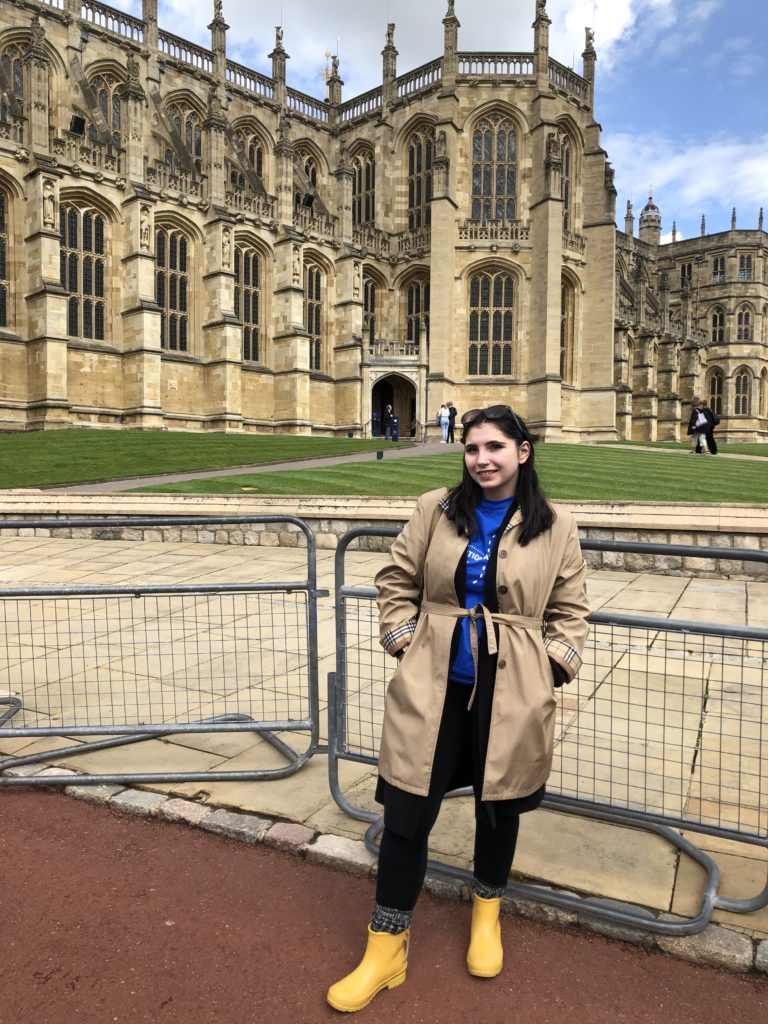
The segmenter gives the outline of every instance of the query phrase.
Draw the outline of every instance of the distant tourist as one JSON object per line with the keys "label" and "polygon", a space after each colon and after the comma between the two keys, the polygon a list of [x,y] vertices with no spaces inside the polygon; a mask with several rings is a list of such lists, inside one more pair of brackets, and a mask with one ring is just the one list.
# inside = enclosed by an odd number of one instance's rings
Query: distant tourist
{"label": "distant tourist", "polygon": [[381,991],[406,981],[409,929],[426,870],[429,836],[447,791],[471,784],[475,795],[473,907],[466,969],[476,978],[495,978],[503,968],[500,908],[516,848],[520,815],[541,805],[552,763],[555,714],[554,688],[575,678],[588,632],[584,563],[575,520],[563,507],[555,511],[541,492],[534,464],[534,437],[509,406],[497,405],[463,414],[464,471],[459,484],[422,495],[408,524],[392,545],[389,563],[376,574],[381,644],[398,662],[386,696],[376,799],[384,805],[384,829],[380,843],[375,904],[368,929],[366,950],[360,966],[330,988],[326,997],[333,1008],[348,1012],[362,1009]]}
{"label": "distant tourist", "polygon": [[704,400],[702,406],[704,413],[707,418],[707,428],[705,432],[705,440],[710,453],[714,455],[718,454],[718,447],[714,437],[714,432],[715,426],[720,425],[721,417],[710,408]]}
{"label": "distant tourist", "polygon": [[687,432],[691,437],[691,454],[707,454],[706,441],[706,434],[709,427],[709,420],[705,411],[705,404],[702,399],[695,396],[692,400],[692,409]]}
{"label": "distant tourist", "polygon": [[455,437],[454,433],[457,414],[457,410],[452,401],[448,401],[447,405],[449,413],[449,422],[447,440],[451,444],[455,443]]}
{"label": "distant tourist", "polygon": [[437,414],[436,420],[441,432],[441,443],[447,443],[449,426],[450,424],[450,416],[448,404],[442,403]]}
{"label": "distant tourist", "polygon": [[391,440],[393,431],[394,419],[393,408],[391,404],[387,404],[384,409],[383,418],[384,433],[387,440]]}

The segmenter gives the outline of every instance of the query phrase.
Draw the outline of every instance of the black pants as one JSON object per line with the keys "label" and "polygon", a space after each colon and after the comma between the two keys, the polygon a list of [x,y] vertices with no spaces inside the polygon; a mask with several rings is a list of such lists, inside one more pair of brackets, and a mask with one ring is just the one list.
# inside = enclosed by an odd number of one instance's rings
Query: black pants
{"label": "black pants", "polygon": [[[471,687],[449,682],[437,743],[429,792],[423,803],[423,814],[412,837],[404,837],[385,827],[380,845],[376,900],[382,906],[408,911],[414,908],[423,884],[428,858],[428,838],[438,816],[441,804],[458,764],[467,755],[471,740],[471,713],[467,709]],[[475,794],[475,818],[474,873],[479,880],[491,886],[505,886],[508,880],[516,846],[519,824],[519,814],[496,815],[494,828]]]}

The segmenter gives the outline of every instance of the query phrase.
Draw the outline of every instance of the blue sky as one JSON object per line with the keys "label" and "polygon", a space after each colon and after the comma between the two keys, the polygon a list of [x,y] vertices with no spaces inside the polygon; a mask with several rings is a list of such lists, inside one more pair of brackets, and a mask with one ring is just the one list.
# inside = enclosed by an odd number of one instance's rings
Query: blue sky
{"label": "blue sky", "polygon": [[[551,22],[551,56],[580,72],[585,26],[594,27],[597,56],[596,115],[603,128],[603,144],[616,171],[618,225],[622,227],[627,198],[632,200],[637,218],[652,184],[654,198],[662,213],[664,238],[668,238],[674,219],[679,238],[698,235],[702,213],[706,215],[708,232],[729,229],[732,206],[736,206],[738,227],[756,227],[759,206],[768,206],[768,55],[768,0],[548,0],[547,9]],[[381,52],[388,20],[395,22],[399,74],[440,55],[447,0],[228,0],[224,0],[224,15],[229,24],[228,56],[248,66],[269,73],[268,55],[274,44],[274,25],[283,24],[289,85],[322,98],[327,52],[339,51],[345,100],[381,83]],[[532,51],[535,0],[455,0],[460,50]],[[213,0],[159,0],[160,27],[209,47]],[[113,0],[111,5],[140,15],[141,0]]]}

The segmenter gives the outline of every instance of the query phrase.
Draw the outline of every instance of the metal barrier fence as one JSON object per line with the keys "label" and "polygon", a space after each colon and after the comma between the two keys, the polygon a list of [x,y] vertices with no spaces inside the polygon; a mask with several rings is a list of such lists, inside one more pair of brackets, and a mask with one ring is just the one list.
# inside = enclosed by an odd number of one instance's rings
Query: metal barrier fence
{"label": "metal barrier fence", "polygon": [[[270,582],[96,586],[81,585],[0,588],[0,738],[85,737],[87,741],[43,751],[0,758],[0,770],[156,739],[194,734],[251,733],[266,740],[288,763],[277,768],[213,771],[225,756],[210,753],[211,771],[127,771],[78,776],[77,784],[242,781],[283,777],[299,770],[317,750],[319,741],[316,552],[314,536],[305,521],[289,516],[165,518],[161,517],[0,521],[0,529],[99,530],[118,540],[117,528],[197,527],[202,529],[278,524],[300,531],[306,539],[306,576],[298,580]],[[72,775],[0,776],[0,786],[73,784]],[[306,749],[297,753],[281,734],[308,733]],[[259,547],[250,546],[239,549],[255,560]]]}
{"label": "metal barrier fence", "polygon": [[[686,921],[661,921],[644,910],[602,905],[573,895],[515,882],[507,891],[591,917],[669,935],[693,934],[706,926],[715,908],[746,914],[768,905],[768,886],[752,899],[736,900],[718,896],[719,866],[679,831],[701,833],[768,848],[768,782],[765,751],[768,738],[768,630],[599,612],[592,614],[590,635],[578,680],[558,691],[555,757],[544,808],[655,832],[703,866],[707,876],[698,913]],[[375,589],[345,584],[345,557],[350,544],[360,538],[397,536],[398,529],[361,527],[348,532],[339,543],[336,558],[337,671],[329,680],[329,772],[331,791],[338,805],[352,817],[372,823],[365,840],[372,853],[383,824],[379,813],[348,802],[339,785],[338,760],[377,763],[386,685],[394,664],[379,645]],[[736,551],[729,555],[724,549],[595,540],[582,542],[583,549],[712,557],[768,562],[768,552]],[[432,870],[469,881],[468,871],[430,860]]]}

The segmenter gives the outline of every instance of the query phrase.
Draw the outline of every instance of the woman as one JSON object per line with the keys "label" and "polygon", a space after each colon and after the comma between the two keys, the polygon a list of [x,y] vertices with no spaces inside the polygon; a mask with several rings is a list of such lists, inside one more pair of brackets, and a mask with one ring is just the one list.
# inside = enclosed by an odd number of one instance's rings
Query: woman
{"label": "woman", "polygon": [[376,575],[382,646],[400,661],[387,691],[376,798],[385,805],[375,903],[364,959],[352,973],[330,988],[327,1001],[338,1010],[361,1010],[380,990],[401,984],[406,978],[409,926],[426,871],[428,838],[446,791],[471,784],[475,794],[475,831],[472,923],[467,963],[471,975],[494,978],[503,968],[499,913],[515,850],[520,814],[540,805],[552,762],[555,700],[553,688],[575,677],[588,630],[584,562],[573,517],[549,505],[540,489],[534,465],[534,436],[507,405],[469,411],[461,419],[465,449],[462,481],[452,489],[429,492],[418,500],[413,516],[391,547],[391,561]]}
{"label": "woman", "polygon": [[450,412],[446,403],[442,403],[437,414],[437,422],[441,431],[441,443],[447,443],[450,420]]}

